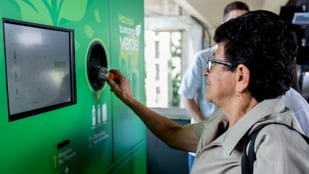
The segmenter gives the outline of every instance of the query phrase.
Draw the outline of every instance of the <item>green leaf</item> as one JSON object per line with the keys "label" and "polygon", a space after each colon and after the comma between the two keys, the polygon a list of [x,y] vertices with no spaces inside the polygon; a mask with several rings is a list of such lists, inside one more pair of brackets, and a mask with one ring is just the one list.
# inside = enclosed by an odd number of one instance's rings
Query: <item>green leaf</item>
{"label": "green leaf", "polygon": [[88,4],[87,0],[77,0],[79,1],[73,0],[62,0],[61,3],[57,4],[59,5],[59,14],[58,23],[62,18],[71,21],[79,21],[85,16],[87,8],[87,4]]}
{"label": "green leaf", "polygon": [[25,20],[29,21],[29,20],[37,22],[41,22],[47,24],[52,24],[52,19],[51,15],[48,10],[48,9],[42,1],[39,1],[31,2],[28,0],[24,1],[20,0],[16,0],[16,2],[20,8],[21,15],[23,20]]}

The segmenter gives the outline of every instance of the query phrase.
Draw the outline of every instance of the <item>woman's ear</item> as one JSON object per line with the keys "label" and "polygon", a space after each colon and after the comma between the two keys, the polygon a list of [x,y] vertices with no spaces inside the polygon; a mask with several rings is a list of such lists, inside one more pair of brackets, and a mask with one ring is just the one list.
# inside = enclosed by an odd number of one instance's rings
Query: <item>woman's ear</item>
{"label": "woman's ear", "polygon": [[241,93],[247,90],[249,84],[250,78],[250,72],[248,68],[244,65],[243,64],[239,64],[236,69],[236,88],[237,92]]}

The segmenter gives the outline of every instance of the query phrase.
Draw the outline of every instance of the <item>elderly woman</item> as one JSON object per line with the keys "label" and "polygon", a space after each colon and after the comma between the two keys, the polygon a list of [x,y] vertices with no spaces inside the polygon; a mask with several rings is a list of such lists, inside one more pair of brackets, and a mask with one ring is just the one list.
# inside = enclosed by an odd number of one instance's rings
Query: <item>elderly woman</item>
{"label": "elderly woman", "polygon": [[[219,45],[213,59],[208,59],[208,66],[204,74],[207,78],[207,99],[217,105],[221,109],[208,120],[199,124],[182,127],[145,107],[132,96],[129,81],[117,69],[110,72],[115,75],[116,81],[109,77],[108,82],[117,96],[132,109],[157,136],[172,147],[188,151],[196,151],[197,155],[191,173],[198,174],[202,173],[213,174],[225,173],[234,174],[241,174],[241,159],[244,148],[244,142],[247,138],[247,133],[252,132],[258,125],[268,122],[280,122],[295,128],[300,131],[299,125],[293,113],[284,104],[284,94],[290,88],[295,73],[293,67],[296,47],[291,32],[279,16],[271,12],[263,11],[253,11],[245,15],[222,24],[215,32],[215,41]],[[307,173],[309,169],[309,147],[300,134],[281,125],[273,124],[262,129],[257,136],[254,147],[256,158],[254,165],[254,173],[272,173],[285,174]]]}

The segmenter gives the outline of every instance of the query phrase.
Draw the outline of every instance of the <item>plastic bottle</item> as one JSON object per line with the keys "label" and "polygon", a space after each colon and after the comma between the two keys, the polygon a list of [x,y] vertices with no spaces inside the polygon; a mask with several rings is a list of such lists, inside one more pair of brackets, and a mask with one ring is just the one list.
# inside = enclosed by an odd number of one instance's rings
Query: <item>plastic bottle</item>
{"label": "plastic bottle", "polygon": [[92,126],[95,126],[96,124],[96,110],[94,104],[92,107]]}
{"label": "plastic bottle", "polygon": [[104,124],[107,120],[106,106],[106,103],[105,103],[103,104],[102,105],[102,121]]}
{"label": "plastic bottle", "polygon": [[101,110],[100,104],[98,104],[97,113],[97,121],[99,125],[101,121],[101,117],[100,108]]}

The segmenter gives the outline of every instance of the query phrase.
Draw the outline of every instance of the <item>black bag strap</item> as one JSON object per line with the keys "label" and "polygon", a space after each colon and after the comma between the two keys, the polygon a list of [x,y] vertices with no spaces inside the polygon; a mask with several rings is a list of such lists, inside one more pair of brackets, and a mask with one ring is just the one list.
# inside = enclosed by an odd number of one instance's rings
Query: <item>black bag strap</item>
{"label": "black bag strap", "polygon": [[[272,124],[282,125],[290,129],[291,130],[298,132],[304,139],[307,143],[309,146],[309,138],[292,127],[286,124],[278,122],[269,122],[260,125],[256,128],[254,129],[252,133],[244,137],[246,137],[246,138],[244,146],[243,153],[241,161],[241,168],[242,174],[253,174],[253,164],[256,159],[256,155],[254,151],[254,147],[255,141],[259,131],[266,126]],[[249,142],[251,142],[249,146],[248,153],[248,155],[246,152],[247,146]]]}

